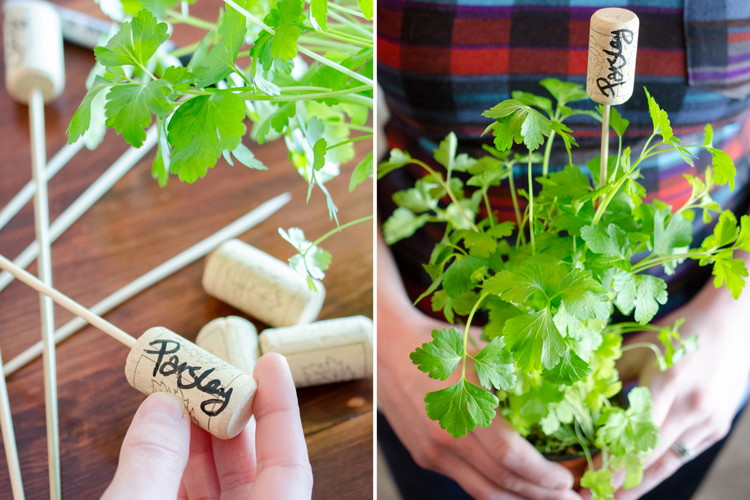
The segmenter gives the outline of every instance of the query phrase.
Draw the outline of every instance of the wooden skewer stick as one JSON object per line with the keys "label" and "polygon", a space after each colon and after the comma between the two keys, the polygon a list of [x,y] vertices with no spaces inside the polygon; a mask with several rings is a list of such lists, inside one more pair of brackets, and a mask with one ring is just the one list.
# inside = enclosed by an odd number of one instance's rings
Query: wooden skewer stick
{"label": "wooden skewer stick", "polygon": [[[29,106],[32,147],[32,175],[36,188],[34,199],[35,231],[39,249],[37,263],[41,280],[47,285],[52,286],[51,244],[49,234],[49,215],[47,186],[44,177],[44,166],[46,162],[46,144],[44,126],[44,97],[39,89],[33,89]],[[50,482],[50,498],[55,499],[61,497],[58,407],[56,369],[56,357],[54,339],[54,306],[49,297],[40,294],[41,337],[44,346],[43,353],[43,362],[48,458]]]}
{"label": "wooden skewer stick", "polygon": [[[36,191],[34,202],[35,233],[39,248],[38,268],[41,280],[51,287],[52,279],[49,227],[49,213],[45,171],[46,157],[46,144],[44,110],[45,102],[50,102],[60,95],[64,87],[65,77],[61,22],[56,10],[49,3],[32,0],[23,2],[6,2],[5,7],[5,48],[6,82],[9,93],[18,101],[28,103],[31,141],[31,161],[32,177]],[[61,490],[56,365],[54,339],[54,305],[48,297],[40,295],[41,336],[44,343],[44,386],[50,499],[55,500],[61,498]]]}
{"label": "wooden skewer stick", "polygon": [[[12,418],[8,394],[4,375],[0,374],[0,425],[11,484],[11,487],[14,500],[24,500],[23,484]],[[2,356],[0,353],[0,367],[2,367]]]}
{"label": "wooden skewer stick", "polygon": [[[147,131],[146,139],[140,148],[131,147],[119,158],[66,209],[50,226],[50,242],[53,243],[117,182],[139,162],[156,144],[157,136],[156,128],[152,128]],[[27,246],[24,250],[13,262],[20,267],[25,268],[38,256],[38,245],[36,241]],[[13,280],[12,274],[6,273],[0,273],[0,291],[4,290]]]}
{"label": "wooden skewer stick", "polygon": [[609,124],[610,106],[622,104],[630,98],[633,92],[639,24],[639,19],[633,12],[620,8],[607,8],[598,10],[591,16],[590,27],[586,91],[591,99],[603,105],[602,118],[601,156],[599,186],[603,186],[607,182],[609,139]]}
{"label": "wooden skewer stick", "polygon": [[[236,237],[265,220],[289,202],[291,197],[287,192],[264,203],[227,226],[177,255],[144,274],[91,307],[91,311],[98,315],[103,315],[151,286],[206,255],[217,247],[223,242]],[[42,343],[38,342],[5,364],[4,370],[5,376],[9,376],[39,356],[42,352]],[[55,332],[55,342],[60,343],[88,324],[81,318],[74,318]]]}
{"label": "wooden skewer stick", "polygon": [[232,438],[244,429],[252,414],[252,403],[257,385],[251,375],[246,373],[163,327],[150,328],[136,340],[125,332],[39,280],[0,255],[0,266],[34,289],[50,297],[61,306],[83,318],[102,331],[130,348],[125,367],[126,377],[131,386],[146,394],[157,392],[170,392],[182,398],[183,403],[194,422],[202,428],[222,439]]}
{"label": "wooden skewer stick", "polygon": [[77,302],[44,283],[26,271],[14,264],[5,257],[0,254],[0,267],[12,274],[15,277],[40,293],[45,295],[64,308],[82,318],[92,325],[96,327],[116,340],[131,348],[135,345],[136,339],[130,335],[106,320],[94,314]]}
{"label": "wooden skewer stick", "polygon": [[[36,189],[33,180],[30,180],[0,211],[0,229],[2,229],[12,218],[16,216],[27,203],[32,200]],[[80,139],[74,143],[66,145],[51,158],[46,167],[44,176],[46,183],[57,174],[83,147],[85,143],[83,139]]]}

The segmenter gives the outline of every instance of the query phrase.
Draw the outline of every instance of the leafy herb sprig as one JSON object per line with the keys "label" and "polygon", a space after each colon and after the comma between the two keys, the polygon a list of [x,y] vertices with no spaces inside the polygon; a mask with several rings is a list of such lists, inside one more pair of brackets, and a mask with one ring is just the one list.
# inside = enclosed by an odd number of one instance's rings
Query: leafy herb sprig
{"label": "leafy herb sprig", "polygon": [[[134,15],[104,45],[95,49],[97,68],[90,88],[69,126],[69,142],[77,140],[92,128],[92,113],[104,113],[106,126],[115,129],[129,144],[138,147],[144,142],[147,128],[154,122],[159,133],[158,150],[152,173],[163,184],[171,173],[190,183],[205,175],[222,155],[231,165],[235,159],[250,168],[265,169],[242,141],[247,132],[246,119],[252,123],[250,137],[260,143],[282,134],[287,142],[292,161],[311,185],[317,185],[328,195],[323,184],[340,165],[354,158],[353,142],[371,139],[372,129],[366,125],[372,105],[372,26],[362,18],[372,17],[372,1],[360,1],[361,11],[352,9],[344,3],[313,1],[307,10],[304,0],[257,2],[226,0],[214,24],[173,10],[177,0],[135,1],[122,2],[123,12]],[[159,51],[169,38],[170,25],[182,23],[207,30],[204,38],[195,44],[166,53]],[[372,156],[363,160],[353,172],[351,189],[368,177]],[[186,68],[175,56],[192,55]],[[330,200],[331,214],[336,208]]]}
{"label": "leafy herb sprig", "polygon": [[[690,259],[712,267],[715,287],[725,286],[737,299],[748,275],[743,261],[735,256],[738,250],[750,251],[750,216],[739,219],[711,199],[711,191],[726,184],[733,188],[735,168],[728,154],[712,146],[712,128],[707,126],[702,144],[683,145],[673,133],[666,112],[646,93],[653,132],[636,158],[622,143],[628,121],[612,108],[610,122],[619,142],[601,181],[596,157],[584,169],[572,162],[571,149],[577,145],[565,119],[580,113],[602,120],[599,113],[568,106],[587,96],[579,85],[550,79],[540,82],[553,98],[518,92],[483,114],[494,120],[486,129],[494,135],[494,148],[486,147],[489,154],[479,158],[457,153],[457,138],[450,133],[434,152],[434,160],[446,170],[440,171],[400,150],[392,150],[389,160],[379,165],[378,176],[412,163],[427,172],[409,189],[393,194],[398,207],[383,225],[384,239],[390,244],[410,236],[428,222],[445,223],[445,234],[436,245],[425,268],[433,283],[416,301],[431,296],[433,310],[442,312],[449,322],[461,326],[432,331],[432,339],[411,353],[411,361],[431,378],[446,380],[461,366],[459,382],[425,396],[427,414],[456,438],[480,426],[489,426],[498,408],[514,427],[545,453],[566,455],[573,451],[587,455],[590,468],[580,482],[599,498],[613,498],[612,472],[623,467],[627,471],[626,488],[640,484],[645,456],[657,446],[658,431],[651,418],[651,398],[647,387],[630,390],[627,403],[615,400],[623,388],[614,364],[624,349],[644,347],[654,350],[660,368],[666,370],[697,344],[697,337],[682,338],[678,331],[682,321],[667,327],[650,323],[667,299],[667,282],[647,271],[660,268],[670,275],[680,263]],[[712,155],[713,163],[702,177],[685,175],[693,190],[684,205],[674,208],[659,201],[645,202],[645,188],[639,183],[641,163],[648,158],[676,152],[691,166],[700,149]],[[489,204],[488,189],[508,182],[515,213],[515,222],[497,220]],[[622,347],[623,333],[654,330],[662,348],[650,344]],[[555,137],[561,137],[570,161],[561,171],[549,172],[550,155]],[[487,319],[482,336],[487,345],[470,352],[470,326],[480,311]],[[693,222],[698,212],[706,223],[719,214],[712,233],[693,247]],[[527,165],[528,192],[514,186],[513,167]],[[542,188],[535,194],[532,167],[541,162],[543,175],[535,179]],[[473,364],[480,385],[469,382],[466,366]],[[597,449],[602,457],[602,467],[594,471],[591,455]],[[633,316],[633,321],[613,322],[614,311]],[[516,144],[524,144],[527,153],[519,155],[510,150]]]}
{"label": "leafy herb sprig", "polygon": [[[292,165],[309,184],[308,199],[316,186],[326,198],[329,216],[338,223],[337,208],[325,184],[339,173],[339,166],[353,160],[355,142],[373,140],[369,118],[373,103],[373,71],[372,0],[259,0],[224,0],[214,23],[190,15],[188,3],[175,0],[99,0],[104,11],[123,23],[104,45],[94,49],[97,63],[88,81],[88,92],[70,122],[68,133],[70,143],[82,137],[93,147],[102,138],[105,126],[113,129],[134,147],[140,147],[146,139],[146,130],[153,125],[159,137],[151,174],[164,186],[172,173],[188,183],[199,179],[223,157],[231,166],[236,161],[250,169],[264,170],[269,168],[255,157],[248,139],[261,144],[283,136]],[[297,254],[291,265],[308,277],[308,282],[321,277],[331,258],[309,260],[324,250]],[[186,24],[206,32],[201,39],[185,47],[171,48],[168,41],[174,25]],[[373,159],[371,152],[355,166],[349,184],[350,192],[371,176]],[[179,60],[187,55],[191,59],[185,67]]]}

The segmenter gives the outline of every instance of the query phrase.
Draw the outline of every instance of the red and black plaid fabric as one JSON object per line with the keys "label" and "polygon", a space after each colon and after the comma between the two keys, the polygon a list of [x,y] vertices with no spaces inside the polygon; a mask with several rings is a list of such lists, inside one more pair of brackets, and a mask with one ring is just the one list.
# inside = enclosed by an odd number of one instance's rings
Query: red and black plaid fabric
{"label": "red and black plaid fabric", "polygon": [[[750,147],[750,125],[747,118],[750,105],[750,76],[746,78],[744,68],[750,64],[750,2],[722,0],[630,0],[598,4],[592,0],[378,0],[378,79],[393,115],[385,130],[390,146],[408,150],[412,155],[427,160],[441,139],[453,130],[466,151],[476,153],[489,138],[479,138],[489,121],[480,115],[516,90],[545,94],[538,81],[550,77],[585,83],[589,20],[596,9],[616,4],[634,11],[640,19],[635,91],[631,100],[617,108],[631,123],[625,142],[636,151],[652,130],[642,87],[646,87],[670,116],[675,133],[687,144],[699,142],[705,122],[714,125],[716,146],[724,148],[739,166],[736,192],[718,191],[715,196],[723,205],[744,211]],[[681,175],[690,169],[677,155],[642,164],[643,183],[650,195],[676,207],[688,198],[691,189]],[[410,293],[419,294],[426,283],[421,267],[442,230],[428,227],[414,237],[393,248]],[[587,116],[568,120],[580,145],[576,160],[582,162],[598,153],[600,124]],[[422,171],[405,169],[389,175],[379,183],[380,216],[383,220],[394,208],[389,195],[411,186]],[[492,194],[493,211],[501,217],[514,220],[507,190],[499,189]],[[692,269],[671,280],[672,290],[682,290],[693,277]],[[551,157],[559,165],[566,163],[565,153],[559,149]],[[699,171],[709,164],[710,158],[703,154],[695,166]],[[516,185],[525,188],[525,175],[519,171]],[[594,103],[582,101],[575,106],[593,108]]]}

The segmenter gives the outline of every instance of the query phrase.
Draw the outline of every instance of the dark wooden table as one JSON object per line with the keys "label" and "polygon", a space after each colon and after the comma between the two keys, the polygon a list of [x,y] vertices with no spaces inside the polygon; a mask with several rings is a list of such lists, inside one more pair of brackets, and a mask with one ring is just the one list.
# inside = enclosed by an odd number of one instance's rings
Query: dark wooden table
{"label": "dark wooden table", "polygon": [[[285,261],[294,251],[277,233],[277,227],[300,226],[308,236],[317,237],[336,226],[327,218],[324,198],[318,190],[306,205],[306,183],[294,172],[282,140],[259,147],[244,140],[271,170],[261,173],[221,162],[205,178],[190,186],[174,178],[162,189],[150,176],[151,152],[53,245],[52,253],[55,287],[88,307],[152,268],[223,227],[262,202],[288,190],[294,200],[276,214],[239,238]],[[101,494],[111,480],[117,464],[119,448],[133,414],[144,397],[127,384],[123,371],[127,348],[90,326],[57,347],[62,488],[64,498],[94,498]],[[315,480],[314,499],[359,499],[372,497],[372,440],[373,424],[372,379],[298,389],[302,418]],[[206,295],[200,284],[204,263],[198,261],[108,313],[105,318],[136,336],[151,326],[163,325],[192,340],[202,325],[216,317],[242,313]],[[372,317],[372,223],[363,223],[334,236],[323,245],[335,256],[325,282],[328,293],[320,318],[325,319],[361,314]],[[27,499],[48,499],[48,489],[42,363],[39,358],[7,379]],[[4,90],[0,92],[0,207],[9,201],[30,178],[30,143],[26,106],[15,103]],[[109,131],[102,145],[94,151],[83,150],[49,184],[50,212],[53,220],[128,147],[122,138]],[[6,363],[40,338],[38,294],[16,281],[0,294],[0,348]],[[93,62],[91,50],[65,45],[67,83],[64,95],[45,108],[48,158],[65,145],[65,127],[85,92],[84,81]],[[329,186],[344,222],[372,213],[372,191],[370,182],[349,194],[348,181],[351,164]],[[14,259],[34,238],[32,206],[28,206],[0,232],[0,253]],[[0,499],[10,498],[10,486],[4,453],[0,453]],[[58,3],[83,11],[97,13],[93,0],[72,0]],[[193,10],[206,9],[214,17],[217,1],[199,0]],[[56,323],[59,327],[73,316],[56,306]],[[368,148],[358,149],[361,158]]]}

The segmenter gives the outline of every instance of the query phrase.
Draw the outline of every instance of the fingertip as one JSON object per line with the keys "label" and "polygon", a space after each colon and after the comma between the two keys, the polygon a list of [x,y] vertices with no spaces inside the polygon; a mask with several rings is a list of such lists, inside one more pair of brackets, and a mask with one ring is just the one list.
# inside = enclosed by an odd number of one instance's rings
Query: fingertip
{"label": "fingertip", "polygon": [[170,424],[179,423],[184,420],[187,415],[182,401],[171,393],[155,392],[148,396],[142,403],[134,416],[132,425],[142,422],[148,422]]}

